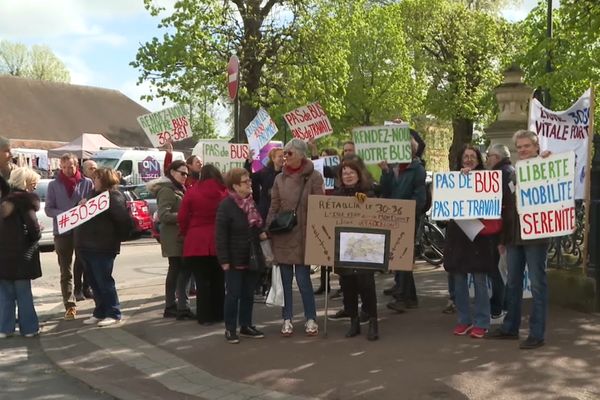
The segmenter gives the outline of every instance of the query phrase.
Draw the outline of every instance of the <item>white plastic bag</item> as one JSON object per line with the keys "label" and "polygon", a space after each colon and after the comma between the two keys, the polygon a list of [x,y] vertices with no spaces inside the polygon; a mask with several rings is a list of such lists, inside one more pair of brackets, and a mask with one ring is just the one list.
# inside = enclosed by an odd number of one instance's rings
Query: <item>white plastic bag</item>
{"label": "white plastic bag", "polygon": [[271,244],[270,240],[261,240],[260,243],[262,252],[265,259],[266,264],[270,266],[274,263],[274,258],[271,246]]}
{"label": "white plastic bag", "polygon": [[272,269],[272,280],[270,289],[266,300],[266,304],[270,306],[277,306],[284,307],[284,297],[282,281],[280,267],[276,265]]}

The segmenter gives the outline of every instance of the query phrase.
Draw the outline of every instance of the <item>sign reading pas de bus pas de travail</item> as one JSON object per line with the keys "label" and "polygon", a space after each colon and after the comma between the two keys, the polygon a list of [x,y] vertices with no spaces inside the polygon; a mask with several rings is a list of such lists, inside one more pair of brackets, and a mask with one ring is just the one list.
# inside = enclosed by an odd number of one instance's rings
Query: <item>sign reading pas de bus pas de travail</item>
{"label": "sign reading pas de bus pas de travail", "polygon": [[566,153],[554,154],[546,158],[539,157],[518,161],[515,166],[517,183],[516,188],[516,196],[517,208],[520,220],[522,239],[532,239],[562,236],[572,233],[576,227],[575,202],[575,153],[571,151]]}
{"label": "sign reading pas de bus pas de travail", "polygon": [[501,218],[502,192],[502,182],[501,171],[495,170],[493,171],[472,171],[466,174],[459,172],[442,172],[433,174],[432,207],[432,220],[467,219],[497,219]]}
{"label": "sign reading pas de bus pas de travail", "polygon": [[148,137],[154,147],[159,147],[164,145],[170,139],[173,141],[180,141],[188,138],[192,136],[191,127],[184,107],[180,105],[175,106],[153,113],[142,115],[137,118],[138,122]]}
{"label": "sign reading pas de bus pas de travail", "polygon": [[591,132],[590,121],[591,98],[591,89],[588,89],[567,111],[553,111],[546,108],[536,99],[531,99],[529,110],[529,130],[538,134],[540,151],[549,150],[555,153],[563,153],[571,150],[575,152],[575,199],[583,199],[585,195],[585,176],[588,159],[589,136]]}
{"label": "sign reading pas de bus pas de travail", "polygon": [[254,150],[254,159],[258,159],[260,150],[262,148],[273,138],[278,131],[277,127],[267,112],[261,107],[258,111],[255,117],[245,129],[245,132],[247,136],[250,149]]}
{"label": "sign reading pas de bus pas de travail", "polygon": [[389,163],[410,163],[412,160],[411,138],[408,124],[404,123],[403,124],[383,126],[363,127],[353,128],[352,133],[357,155],[361,157],[365,164],[376,164],[382,161],[386,161]]}
{"label": "sign reading pas de bus pas de travail", "polygon": [[315,102],[296,109],[284,114],[284,118],[290,129],[293,137],[304,140],[315,139],[333,133],[333,129],[329,120],[325,112],[319,102]]}

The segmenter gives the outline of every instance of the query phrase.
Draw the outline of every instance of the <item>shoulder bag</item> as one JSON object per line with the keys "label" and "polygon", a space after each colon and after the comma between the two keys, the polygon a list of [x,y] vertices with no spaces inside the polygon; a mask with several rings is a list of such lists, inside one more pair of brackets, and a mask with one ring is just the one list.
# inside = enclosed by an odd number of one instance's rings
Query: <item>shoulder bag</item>
{"label": "shoulder bag", "polygon": [[303,194],[304,190],[308,177],[305,177],[303,181],[301,190],[295,208],[292,210],[279,212],[272,221],[268,229],[269,233],[276,234],[281,233],[285,233],[291,231],[297,224],[297,210]]}

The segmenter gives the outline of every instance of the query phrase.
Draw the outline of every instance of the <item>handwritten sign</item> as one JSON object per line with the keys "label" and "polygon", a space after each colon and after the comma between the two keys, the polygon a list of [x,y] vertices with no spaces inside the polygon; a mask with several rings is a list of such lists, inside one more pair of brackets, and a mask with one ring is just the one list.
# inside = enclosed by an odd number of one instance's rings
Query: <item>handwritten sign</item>
{"label": "handwritten sign", "polygon": [[538,157],[526,160],[520,160],[515,164],[517,183],[515,192],[518,212],[521,226],[521,239],[534,239],[568,235],[576,229],[575,210],[575,155],[573,151],[566,153],[554,154],[546,158]]}
{"label": "handwritten sign", "polygon": [[277,127],[267,112],[261,107],[255,117],[245,129],[245,130],[250,148],[254,150],[255,157],[253,158],[258,159],[260,150],[262,148],[273,138],[278,131]]}
{"label": "handwritten sign", "polygon": [[173,141],[180,141],[188,138],[192,136],[191,127],[184,106],[177,105],[158,112],[142,115],[137,118],[138,122],[154,146],[159,147],[164,145],[170,139]]}
{"label": "handwritten sign", "polygon": [[491,219],[501,219],[502,191],[502,183],[501,170],[493,171],[472,171],[467,174],[456,172],[448,172],[434,173],[432,183],[433,187],[432,194],[432,220],[467,219],[476,219],[480,218]]}
{"label": "handwritten sign", "polygon": [[[336,231],[345,231],[350,241],[363,228],[365,232],[376,230],[381,232],[389,237],[389,251],[382,256],[388,257],[390,270],[412,270],[413,265],[415,215],[415,200],[397,200],[374,198],[368,198],[363,204],[353,197],[309,195],[307,225],[305,264],[333,266],[336,258],[336,240],[338,244],[337,252],[340,252],[339,243],[343,244],[345,240],[341,233],[336,237]],[[373,241],[378,239],[375,234]]]}
{"label": "handwritten sign", "polygon": [[69,231],[78,226],[90,220],[108,209],[110,205],[109,191],[105,191],[99,195],[90,199],[83,205],[76,206],[57,216],[58,229],[59,235]]}
{"label": "handwritten sign", "polygon": [[204,140],[198,142],[193,151],[192,154],[202,158],[204,164],[211,164],[218,168],[223,173],[225,173],[233,168],[243,168],[249,153],[249,149],[248,144],[242,144],[230,143],[225,140]]}
{"label": "handwritten sign", "polygon": [[284,119],[290,128],[293,137],[304,140],[315,139],[333,133],[333,129],[329,120],[325,112],[319,102],[315,102],[299,108],[284,114]]}
{"label": "handwritten sign", "polygon": [[591,89],[588,89],[568,110],[555,112],[546,108],[536,99],[532,99],[529,108],[529,130],[538,134],[541,151],[549,150],[555,153],[563,153],[569,151],[574,151],[576,156],[575,163],[575,199],[583,199],[585,195],[585,185],[586,175],[585,171],[588,161],[588,155],[589,137],[592,133],[590,123]]}
{"label": "handwritten sign", "polygon": [[389,163],[410,163],[412,160],[412,155],[411,138],[408,124],[398,124],[398,125],[363,127],[353,128],[352,133],[357,155],[361,157],[365,164],[376,164],[382,161],[386,161]]}
{"label": "handwritten sign", "polygon": [[252,165],[252,171],[255,172],[259,171],[267,165],[269,161],[269,155],[270,151],[274,148],[283,148],[283,142],[279,141],[271,141],[261,148],[259,152],[259,156],[258,160],[253,160]]}
{"label": "handwritten sign", "polygon": [[[331,167],[329,168],[336,166],[340,164],[340,158],[337,156],[327,156],[322,158],[324,161],[324,166],[327,167]],[[325,189],[328,190],[334,189],[335,185],[335,179],[333,178],[324,178],[325,185]]]}

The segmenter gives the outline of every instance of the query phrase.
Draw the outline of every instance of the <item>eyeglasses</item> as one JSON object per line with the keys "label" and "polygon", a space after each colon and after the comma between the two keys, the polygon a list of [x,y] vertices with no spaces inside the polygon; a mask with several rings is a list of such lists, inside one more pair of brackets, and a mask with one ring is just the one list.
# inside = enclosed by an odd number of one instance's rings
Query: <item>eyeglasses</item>
{"label": "eyeglasses", "polygon": [[288,157],[293,155],[293,152],[291,151],[284,151],[283,155],[284,154],[285,156],[289,156]]}
{"label": "eyeglasses", "polygon": [[184,177],[188,177],[189,174],[186,172],[181,171],[177,170],[175,171],[177,172],[183,176]]}

